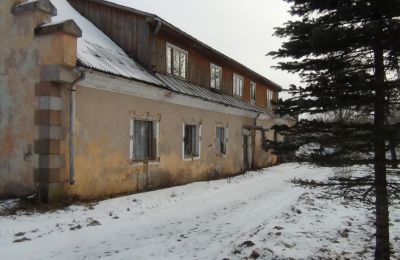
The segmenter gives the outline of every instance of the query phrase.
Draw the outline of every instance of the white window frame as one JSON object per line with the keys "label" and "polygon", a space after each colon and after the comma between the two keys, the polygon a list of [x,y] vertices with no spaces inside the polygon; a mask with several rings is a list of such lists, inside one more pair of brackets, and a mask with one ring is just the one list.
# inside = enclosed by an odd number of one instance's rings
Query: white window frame
{"label": "white window frame", "polygon": [[[172,44],[167,42],[166,45],[166,54],[165,58],[166,64],[166,73],[180,78],[186,79],[187,78],[188,70],[188,60],[189,58],[188,51],[187,51],[176,46]],[[180,69],[179,70],[178,75],[174,73],[174,54],[176,51],[185,55],[185,73],[184,77],[182,77]],[[171,57],[170,58],[171,60],[168,59],[168,50],[169,48],[172,49]]]}
{"label": "white window frame", "polygon": [[[226,156],[228,155],[229,147],[229,131],[228,127],[224,126],[218,126],[218,124],[215,128],[215,151],[218,157],[219,156]],[[225,133],[225,152],[224,154],[219,151],[217,151],[217,144],[216,146],[217,140],[217,129],[219,128],[223,128]]]}
{"label": "white window frame", "polygon": [[[221,67],[211,63],[210,66],[210,87],[215,89],[220,90],[222,83],[222,69]],[[216,84],[217,82],[215,77],[213,80],[212,76],[212,73],[213,69],[215,70],[219,70],[220,78],[218,87],[217,84]],[[211,84],[214,83],[214,86]]]}
{"label": "white window frame", "polygon": [[[240,97],[244,96],[243,95],[244,83],[244,77],[237,74],[233,74],[233,95]],[[241,86],[237,86],[236,83],[241,81],[242,82]]]}
{"label": "white window frame", "polygon": [[[257,88],[257,84],[255,82],[251,81],[250,84],[250,99],[251,103],[255,104],[254,103],[256,102]],[[253,87],[254,89],[254,97],[253,97],[252,93],[253,95]]]}
{"label": "white window frame", "polygon": [[[130,128],[129,155],[129,159],[132,165],[143,165],[144,162],[148,162],[152,164],[156,164],[160,161],[159,148],[159,138],[160,134],[159,127],[159,121],[156,120],[136,118],[131,118],[130,121]],[[139,161],[141,160],[135,160],[134,155],[134,124],[135,120],[145,121],[149,121],[153,123],[153,127],[155,127],[155,132],[156,144],[155,159],[151,160]]]}
{"label": "white window frame", "polygon": [[274,92],[270,90],[267,90],[267,102],[266,106],[269,108],[272,108],[272,104]]}
{"label": "white window frame", "polygon": [[[183,161],[189,161],[200,160],[201,158],[201,154],[202,148],[201,150],[202,136],[202,124],[200,123],[183,123],[182,126],[182,157]],[[196,126],[196,127],[198,131],[198,149],[199,149],[197,157],[185,157],[185,139],[184,141],[185,135],[185,126],[187,125]]]}

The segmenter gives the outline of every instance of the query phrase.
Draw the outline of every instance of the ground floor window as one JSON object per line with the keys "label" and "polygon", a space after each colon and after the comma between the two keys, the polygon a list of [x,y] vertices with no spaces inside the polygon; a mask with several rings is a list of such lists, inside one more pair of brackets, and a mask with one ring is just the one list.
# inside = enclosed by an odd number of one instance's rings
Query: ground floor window
{"label": "ground floor window", "polygon": [[133,120],[132,124],[131,147],[131,159],[134,161],[140,161],[157,160],[157,133],[158,125],[155,121],[137,120]]}
{"label": "ground floor window", "polygon": [[226,155],[227,153],[227,140],[228,142],[227,135],[227,129],[223,127],[217,127],[216,130],[216,153],[222,155]]}
{"label": "ground floor window", "polygon": [[184,133],[183,142],[183,147],[184,159],[199,159],[200,157],[201,131],[201,127],[200,125],[190,124],[184,124],[183,135]]}

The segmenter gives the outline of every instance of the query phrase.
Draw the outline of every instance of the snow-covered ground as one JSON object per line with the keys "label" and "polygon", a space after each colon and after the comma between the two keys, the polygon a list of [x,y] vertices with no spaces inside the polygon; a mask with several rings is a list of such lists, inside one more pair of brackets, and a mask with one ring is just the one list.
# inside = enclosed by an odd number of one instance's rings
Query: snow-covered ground
{"label": "snow-covered ground", "polygon": [[[184,186],[112,199],[95,204],[82,205],[43,214],[39,213],[28,215],[0,216],[0,259],[151,259],[242,259],[259,257],[259,259],[299,259],[310,258],[365,259],[372,258],[374,243],[374,229],[372,212],[362,208],[356,208],[342,200],[330,201],[318,199],[319,190],[311,190],[295,187],[287,181],[295,177],[302,178],[323,179],[333,174],[330,168],[314,168],[300,167],[295,164],[286,164],[257,172],[253,172],[228,180],[197,183]],[[396,259],[400,259],[400,211],[398,207],[391,210],[391,233]]]}

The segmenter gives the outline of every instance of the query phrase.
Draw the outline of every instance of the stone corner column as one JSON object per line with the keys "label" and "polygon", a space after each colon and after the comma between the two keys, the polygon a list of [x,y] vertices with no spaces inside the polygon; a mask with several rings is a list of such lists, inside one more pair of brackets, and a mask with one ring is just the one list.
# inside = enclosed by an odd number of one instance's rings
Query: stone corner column
{"label": "stone corner column", "polygon": [[35,177],[38,189],[38,196],[41,202],[52,203],[60,202],[68,198],[66,186],[69,185],[68,167],[67,163],[68,157],[68,143],[66,131],[69,126],[69,112],[68,114],[70,88],[71,84],[78,76],[73,71],[76,66],[77,60],[77,38],[81,37],[82,32],[72,19],[58,23],[41,25],[35,29],[35,34],[40,42],[40,47],[39,52],[41,71],[40,82],[36,83],[35,92],[38,106],[35,112],[35,123],[38,128],[38,138],[35,143],[35,152],[38,156],[38,164],[35,170]]}

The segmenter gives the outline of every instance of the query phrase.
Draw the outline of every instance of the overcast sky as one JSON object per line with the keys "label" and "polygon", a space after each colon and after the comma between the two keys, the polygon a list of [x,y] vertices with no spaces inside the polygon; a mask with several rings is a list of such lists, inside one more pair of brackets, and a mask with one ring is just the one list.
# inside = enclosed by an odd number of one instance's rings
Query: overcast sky
{"label": "overcast sky", "polygon": [[238,61],[264,76],[286,88],[293,83],[297,84],[299,80],[297,76],[292,74],[271,68],[278,61],[265,56],[268,52],[278,49],[282,40],[272,35],[274,31],[273,28],[281,25],[290,19],[290,15],[287,12],[289,8],[288,4],[282,0],[162,0],[107,0],[114,2],[158,15],[169,22],[203,42],[212,47]]}

